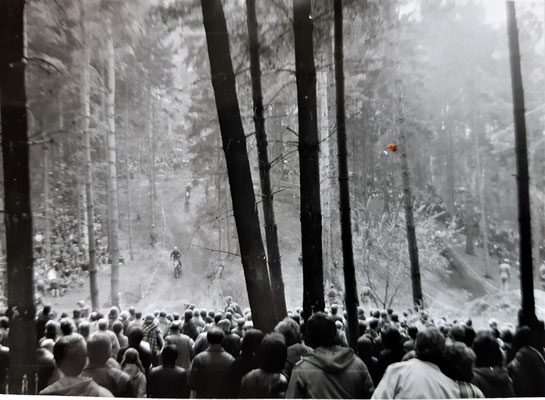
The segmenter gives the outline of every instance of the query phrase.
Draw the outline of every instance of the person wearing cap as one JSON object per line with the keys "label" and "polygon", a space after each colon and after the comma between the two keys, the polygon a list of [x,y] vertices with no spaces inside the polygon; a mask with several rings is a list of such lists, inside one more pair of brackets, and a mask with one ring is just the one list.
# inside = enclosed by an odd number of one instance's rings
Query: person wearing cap
{"label": "person wearing cap", "polygon": [[39,392],[42,395],[84,396],[107,397],[113,397],[112,393],[107,389],[99,385],[91,378],[87,376],[83,376],[82,372],[87,362],[87,348],[86,343],[81,336],[72,335],[62,337],[55,343],[53,351],[56,364],[59,369],[62,373],[62,377],[54,383]]}
{"label": "person wearing cap", "polygon": [[180,333],[181,326],[179,321],[173,321],[170,325],[170,333],[166,336],[165,341],[165,346],[169,345],[176,349],[177,353],[176,365],[187,370],[189,369],[191,361],[194,357],[195,353],[193,348],[194,342],[189,336]]}

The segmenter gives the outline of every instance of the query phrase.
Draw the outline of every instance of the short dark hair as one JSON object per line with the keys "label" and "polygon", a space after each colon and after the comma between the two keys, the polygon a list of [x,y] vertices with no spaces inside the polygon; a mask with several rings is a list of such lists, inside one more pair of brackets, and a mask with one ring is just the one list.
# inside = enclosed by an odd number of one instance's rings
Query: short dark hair
{"label": "short dark hair", "polygon": [[241,354],[244,356],[250,356],[257,352],[260,345],[264,337],[263,331],[256,329],[247,329],[245,336],[242,338],[241,349]]}
{"label": "short dark hair", "polygon": [[311,316],[306,323],[306,331],[309,345],[314,348],[325,346],[331,346],[335,344],[337,331],[334,319],[323,312],[318,312]]}
{"label": "short dark hair", "polygon": [[81,335],[71,335],[62,337],[55,343],[53,352],[56,363],[59,369],[67,376],[78,376],[83,370],[87,362],[87,346]]}
{"label": "short dark hair", "polygon": [[129,346],[134,347],[138,346],[143,339],[144,336],[143,331],[140,327],[133,327],[128,334]]}
{"label": "short dark hair", "polygon": [[175,347],[171,345],[166,345],[163,349],[161,353],[162,359],[162,364],[164,365],[171,366],[175,365],[178,355],[178,353]]}
{"label": "short dark hair", "polygon": [[381,330],[381,338],[382,346],[386,349],[395,349],[401,347],[401,335],[397,328],[390,325]]}
{"label": "short dark hair", "polygon": [[88,339],[87,344],[89,363],[98,366],[103,366],[111,356],[112,344],[109,338],[103,334],[95,334]]}
{"label": "short dark hair", "polygon": [[264,337],[259,348],[259,367],[268,373],[280,373],[284,366],[287,356],[287,349],[286,344],[282,335],[278,333],[271,333]]}
{"label": "short dark hair", "polygon": [[288,347],[294,344],[301,342],[301,335],[300,328],[299,324],[290,317],[286,317],[275,326],[274,331],[283,335],[285,339],[286,344]]}
{"label": "short dark hair", "polygon": [[477,333],[473,342],[473,346],[472,347],[476,357],[475,363],[476,367],[487,367],[502,366],[503,362],[503,356],[498,342],[493,333],[487,330],[482,330]]}
{"label": "short dark hair", "polygon": [[120,321],[115,321],[112,325],[112,329],[114,333],[118,334],[119,333],[123,330],[123,323]]}
{"label": "short dark hair", "polygon": [[415,350],[417,358],[423,361],[431,362],[437,365],[440,365],[442,361],[445,348],[445,340],[441,332],[435,327],[430,327],[418,332],[415,343]]}
{"label": "short dark hair", "polygon": [[184,312],[184,321],[187,322],[193,318],[193,312],[189,309]]}
{"label": "short dark hair", "polygon": [[71,319],[67,318],[63,318],[60,322],[60,328],[63,335],[69,335],[73,333],[75,329],[75,325]]}
{"label": "short dark hair", "polygon": [[370,358],[372,357],[373,349],[373,343],[369,338],[365,336],[362,336],[358,338],[357,343],[357,351],[360,358]]}
{"label": "short dark hair", "polygon": [[407,329],[408,336],[412,339],[415,340],[418,333],[418,329],[416,326],[412,325],[407,328]]}
{"label": "short dark hair", "polygon": [[455,343],[447,345],[445,349],[441,369],[444,374],[455,381],[459,381],[470,382],[473,377],[473,363],[475,359],[475,355],[471,349],[461,342],[455,342]]}
{"label": "short dark hair", "polygon": [[223,330],[217,327],[213,327],[207,331],[207,340],[209,344],[221,344],[225,336]]}

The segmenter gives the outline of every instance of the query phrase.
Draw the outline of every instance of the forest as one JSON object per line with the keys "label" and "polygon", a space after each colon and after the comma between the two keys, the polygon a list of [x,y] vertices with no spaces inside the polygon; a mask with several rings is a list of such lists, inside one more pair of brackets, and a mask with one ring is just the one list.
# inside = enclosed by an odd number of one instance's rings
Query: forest
{"label": "forest", "polygon": [[[37,309],[47,303],[67,312],[77,306],[93,311],[135,305],[145,311],[198,304],[209,309],[223,308],[226,297],[251,310],[255,326],[267,332],[290,311],[301,306],[304,319],[332,304],[342,304],[348,315],[349,340],[355,340],[357,306],[373,309],[427,310],[430,314],[461,318],[471,314],[478,325],[490,312],[502,313],[505,323],[513,323],[521,306],[528,321],[544,317],[545,285],[545,76],[545,10],[542,3],[529,1],[506,2],[483,0],[222,0],[0,0],[0,83],[2,146],[0,253],[0,304],[10,317],[12,329],[32,330]],[[21,370],[35,333],[13,339],[13,347],[21,349]],[[501,263],[511,266],[508,287],[502,285]],[[176,268],[173,248],[181,253],[179,272]]]}

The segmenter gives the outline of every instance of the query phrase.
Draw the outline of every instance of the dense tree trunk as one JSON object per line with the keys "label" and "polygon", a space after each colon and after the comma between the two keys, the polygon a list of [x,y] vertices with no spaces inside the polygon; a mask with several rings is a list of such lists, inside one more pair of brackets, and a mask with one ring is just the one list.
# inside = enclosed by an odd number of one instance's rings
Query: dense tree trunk
{"label": "dense tree trunk", "polygon": [[312,313],[324,310],[324,288],[323,277],[321,209],[320,201],[319,148],[317,120],[316,77],[313,49],[313,26],[310,0],[293,0],[296,74],[298,106],[299,140],[300,187],[300,212],[302,237],[303,277],[303,316],[306,321]]}
{"label": "dense tree trunk", "polygon": [[273,299],[262,240],[245,138],[237,97],[235,80],[229,47],[227,28],[221,0],[201,0],[203,19],[206,34],[212,81],[228,173],[235,220],[241,252],[241,257],[250,305],[255,327],[265,332],[272,331],[276,322],[274,316],[270,311],[270,304]]}
{"label": "dense tree trunk", "polygon": [[150,243],[153,248],[157,241],[155,206],[155,128],[154,120],[155,116],[152,96],[151,87],[148,87],[148,133],[150,154],[149,157],[149,176],[150,186],[149,190],[150,208]]}
{"label": "dense tree trunk", "polygon": [[119,250],[118,241],[119,219],[118,194],[116,149],[115,116],[115,92],[116,94],[115,81],[116,77],[115,70],[115,54],[111,21],[108,21],[107,30],[108,41],[107,46],[108,53],[107,57],[108,61],[107,102],[108,136],[108,173],[110,194],[108,207],[110,211],[110,216],[109,227],[111,234],[111,242],[109,242],[109,253],[111,260],[111,305],[119,307],[120,303],[119,292]]}
{"label": "dense tree trunk", "polygon": [[337,130],[339,177],[340,217],[343,258],[345,293],[345,306],[348,316],[348,338],[351,347],[356,351],[359,327],[357,311],[358,301],[356,278],[355,272],[353,250],[351,226],[350,196],[347,155],[346,126],[344,84],[343,47],[343,0],[334,0],[335,53],[335,76],[337,108],[336,112],[337,120]]}
{"label": "dense tree trunk", "polygon": [[404,196],[403,195],[404,204],[408,249],[411,272],[411,276],[413,303],[414,309],[424,307],[421,283],[421,279],[418,250],[414,219],[412,193],[410,182],[410,174],[407,151],[407,145],[404,122],[404,117],[401,92],[401,87],[400,85],[399,102],[399,126],[398,124],[401,159],[401,164],[402,180]]}
{"label": "dense tree trunk", "polygon": [[529,185],[528,164],[524,96],[521,72],[518,33],[516,18],[515,6],[513,1],[506,1],[507,13],[507,22],[512,90],[515,131],[515,138],[516,160],[517,165],[516,172],[518,199],[520,256],[520,271],[522,306],[522,323],[537,329],[537,319],[535,313],[533,277],[532,248]]}
{"label": "dense tree trunk", "polygon": [[81,89],[82,123],[82,131],[84,143],[85,165],[86,178],[85,182],[86,196],[88,237],[89,269],[91,304],[92,310],[98,310],[99,306],[96,261],[94,222],[93,168],[91,153],[91,134],[89,129],[90,119],[90,74],[89,72],[91,55],[89,46],[87,42],[87,33],[85,7],[85,0],[80,0],[80,18],[82,37],[83,60],[82,64]]}
{"label": "dense tree trunk", "polygon": [[128,239],[130,260],[133,261],[134,259],[132,243],[132,231],[131,208],[131,183],[130,185],[131,178],[129,158],[130,149],[129,142],[129,119],[128,117],[129,113],[128,109],[129,107],[128,86],[129,85],[125,84],[125,112],[124,118],[125,140],[126,149],[125,150],[126,183],[127,189],[127,219]]}
{"label": "dense tree trunk", "polygon": [[50,265],[51,247],[51,219],[49,209],[49,174],[50,170],[49,155],[49,146],[47,136],[44,128],[42,132],[43,148],[43,178],[44,182],[43,205],[43,216],[45,225],[44,244],[44,252],[45,258],[47,265]]}
{"label": "dense tree trunk", "polygon": [[[35,360],[36,338],[33,272],[32,229],[32,217],[30,197],[29,156],[25,81],[25,41],[24,16],[25,0],[0,0],[0,107],[4,183],[4,220],[6,228],[7,280],[8,286],[8,316],[10,320],[9,349],[9,392],[15,394],[35,394]],[[25,376],[28,380],[28,391],[22,386]]]}
{"label": "dense tree trunk", "polygon": [[247,19],[250,47],[250,68],[252,80],[252,92],[254,112],[254,123],[256,131],[256,137],[258,154],[262,201],[269,270],[277,322],[283,319],[287,314],[281,265],[281,259],[278,240],[278,236],[274,210],[273,195],[270,173],[271,166],[269,162],[267,136],[265,130],[265,122],[263,104],[263,97],[261,85],[261,71],[259,55],[259,46],[255,0],[246,0],[247,10]]}

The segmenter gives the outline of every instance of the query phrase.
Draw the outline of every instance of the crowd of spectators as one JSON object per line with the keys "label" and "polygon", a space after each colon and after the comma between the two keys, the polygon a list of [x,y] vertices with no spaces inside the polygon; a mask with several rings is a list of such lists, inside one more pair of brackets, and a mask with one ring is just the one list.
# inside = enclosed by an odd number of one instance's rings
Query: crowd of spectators
{"label": "crowd of spectators", "polygon": [[[471,320],[461,321],[434,320],[423,312],[408,312],[398,315],[391,310],[371,311],[367,316],[362,307],[358,309],[359,335],[356,352],[348,346],[346,314],[334,304],[324,312],[315,313],[304,323],[299,307],[277,324],[274,331],[266,334],[253,327],[251,310],[242,310],[236,303],[228,302],[227,308],[218,311],[206,310],[189,305],[183,313],[160,311],[144,315],[133,307],[121,312],[113,306],[107,315],[75,309],[71,317],[64,313],[58,316],[47,305],[38,313],[36,324],[38,349],[36,355],[37,391],[41,394],[56,395],[175,398],[413,398],[545,397],[545,366],[543,337],[526,326],[499,326],[491,319],[488,328],[475,331]],[[0,320],[0,383],[5,394],[8,370],[9,320],[3,316]]]}

